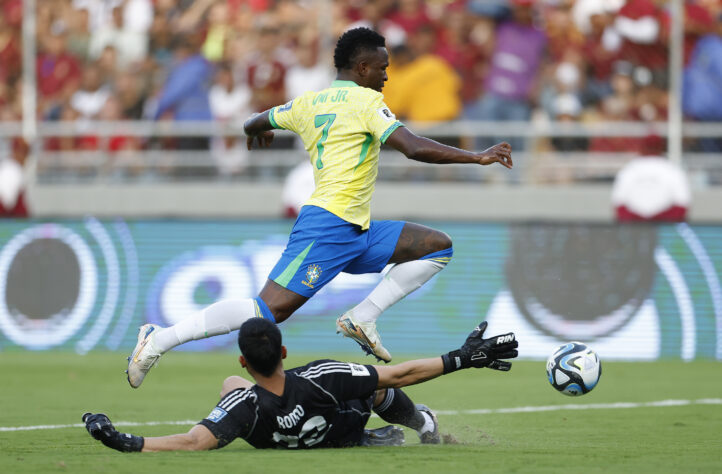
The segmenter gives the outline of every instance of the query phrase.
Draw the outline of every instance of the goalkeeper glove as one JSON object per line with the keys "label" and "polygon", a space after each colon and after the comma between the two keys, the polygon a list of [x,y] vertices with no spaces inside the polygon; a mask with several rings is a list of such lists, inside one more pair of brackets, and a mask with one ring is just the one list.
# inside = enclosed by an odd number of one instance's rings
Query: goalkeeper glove
{"label": "goalkeeper glove", "polygon": [[118,432],[105,414],[100,414],[84,413],[81,420],[85,423],[87,430],[92,437],[100,441],[106,446],[122,452],[140,452],[144,444],[144,438],[125,433]]}
{"label": "goalkeeper glove", "polygon": [[472,331],[461,348],[443,355],[444,374],[471,367],[481,368],[486,367],[496,370],[507,371],[511,369],[511,362],[500,360],[518,357],[518,343],[513,332],[484,339],[483,335],[488,323],[484,321]]}

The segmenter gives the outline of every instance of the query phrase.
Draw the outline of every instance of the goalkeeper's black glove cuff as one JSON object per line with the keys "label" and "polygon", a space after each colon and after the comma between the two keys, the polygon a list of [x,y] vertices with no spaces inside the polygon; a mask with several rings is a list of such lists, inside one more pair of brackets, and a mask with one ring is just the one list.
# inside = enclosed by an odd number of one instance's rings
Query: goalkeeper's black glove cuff
{"label": "goalkeeper's black glove cuff", "polygon": [[140,436],[136,436],[131,434],[115,432],[118,434],[110,438],[105,438],[101,439],[101,442],[108,447],[123,452],[140,452],[144,445],[144,438]]}
{"label": "goalkeeper's black glove cuff", "polygon": [[447,374],[468,367],[464,362],[462,355],[461,350],[455,350],[443,355],[442,354],[443,370],[443,374]]}

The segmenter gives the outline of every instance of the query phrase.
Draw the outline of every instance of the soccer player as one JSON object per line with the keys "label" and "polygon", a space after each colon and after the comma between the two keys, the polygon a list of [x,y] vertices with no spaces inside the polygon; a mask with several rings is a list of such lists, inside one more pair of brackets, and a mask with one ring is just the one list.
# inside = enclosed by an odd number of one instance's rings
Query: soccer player
{"label": "soccer player", "polygon": [[355,274],[379,272],[389,264],[395,264],[368,297],[337,320],[337,331],[359,343],[366,352],[388,363],[392,356],[383,346],[376,328],[376,320],[382,312],[421,286],[447,265],[453,253],[451,239],[443,232],[410,222],[392,221],[371,221],[370,202],[376,179],[380,145],[385,143],[415,160],[431,163],[465,163],[487,165],[497,163],[512,168],[511,147],[504,142],[477,154],[441,144],[414,134],[400,123],[384,103],[382,92],[389,63],[384,37],[368,28],[357,28],[345,32],[338,41],[333,55],[338,77],[327,90],[306,93],[283,105],[272,108],[249,118],[244,125],[249,149],[256,143],[262,147],[268,146],[274,138],[273,129],[287,129],[299,134],[309,154],[314,170],[315,190],[298,216],[285,250],[257,298],[222,300],[168,328],[147,324],[140,328],[137,344],[128,362],[128,381],[136,389],[161,355],[175,346],[193,340],[227,333],[238,328],[249,318],[262,317],[276,323],[284,321],[340,272]]}
{"label": "soccer player", "polygon": [[319,360],[302,367],[284,371],[282,360],[287,355],[278,326],[263,318],[254,318],[245,322],[240,329],[238,340],[241,355],[239,359],[256,384],[237,376],[228,377],[224,382],[220,401],[207,417],[184,434],[145,438],[117,431],[106,415],[85,413],[83,419],[90,434],[108,447],[125,452],[139,451],[204,450],[221,448],[240,436],[255,448],[277,448],[296,449],[366,445],[397,445],[403,443],[403,432],[394,426],[373,430],[364,430],[372,409],[385,421],[405,425],[417,431],[423,444],[438,444],[440,440],[436,416],[427,406],[414,404],[399,388],[426,381],[460,369],[473,367],[509,371],[512,363],[503,359],[516,358],[518,345],[513,332],[484,339],[485,321],[473,330],[461,347],[440,357],[416,360],[385,366],[361,365],[328,360]]}

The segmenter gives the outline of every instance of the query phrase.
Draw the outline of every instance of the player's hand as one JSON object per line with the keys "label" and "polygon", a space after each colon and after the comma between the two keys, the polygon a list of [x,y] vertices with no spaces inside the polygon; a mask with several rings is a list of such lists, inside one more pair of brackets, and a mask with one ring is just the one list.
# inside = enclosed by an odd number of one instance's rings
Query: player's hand
{"label": "player's hand", "polygon": [[117,431],[110,420],[106,415],[101,413],[95,414],[87,412],[82,415],[82,420],[85,424],[87,430],[92,437],[100,441],[106,446],[119,451],[126,452],[141,451],[144,443],[143,438],[125,433],[121,433]]}
{"label": "player's hand", "polygon": [[517,348],[518,344],[514,333],[508,333],[491,337],[486,339],[483,337],[488,322],[484,321],[472,331],[460,349],[451,352],[442,356],[445,374],[460,369],[472,367],[480,368],[487,367],[495,370],[510,371],[512,363],[503,359],[517,358],[518,354]]}
{"label": "player's hand", "polygon": [[493,146],[478,154],[479,158],[479,164],[484,165],[489,165],[495,163],[499,163],[509,169],[511,169],[513,165],[511,154],[511,147],[506,141]]}
{"label": "player's hand", "polygon": [[248,150],[251,150],[255,141],[259,148],[266,148],[270,146],[274,138],[274,131],[264,131],[257,135],[251,135],[247,136],[247,146]]}

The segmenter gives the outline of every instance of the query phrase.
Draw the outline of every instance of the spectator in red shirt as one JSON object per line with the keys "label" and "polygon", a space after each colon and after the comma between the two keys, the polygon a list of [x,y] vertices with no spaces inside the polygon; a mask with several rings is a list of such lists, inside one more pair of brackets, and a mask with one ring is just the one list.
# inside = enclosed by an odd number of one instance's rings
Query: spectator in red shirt
{"label": "spectator in red shirt", "polygon": [[10,25],[2,15],[0,15],[0,81],[7,82],[12,82],[20,76],[21,72],[21,55],[19,34],[17,30]]}
{"label": "spectator in red shirt", "polygon": [[667,67],[668,55],[667,46],[662,42],[661,23],[663,16],[661,9],[651,0],[628,0],[626,4],[618,11],[614,23],[615,30],[622,36],[622,41],[620,57],[637,65],[645,66],[653,71],[662,71]]}
{"label": "spectator in red shirt", "polygon": [[40,109],[43,116],[57,114],[59,105],[67,101],[71,95],[76,89],[80,81],[81,69],[79,61],[66,51],[66,36],[64,31],[56,29],[45,39],[43,51],[37,59],[37,85],[40,102]]}
{"label": "spectator in red shirt", "polygon": [[278,29],[270,24],[261,27],[258,36],[255,50],[251,57],[246,70],[248,84],[251,90],[252,106],[255,111],[262,111],[279,104],[284,103],[286,99],[285,84],[286,66],[277,55],[280,37]]}
{"label": "spectator in red shirt", "polygon": [[471,18],[463,3],[457,2],[445,10],[442,20],[440,34],[440,40],[437,44],[434,52],[448,62],[460,76],[462,85],[461,93],[462,101],[466,104],[473,102],[479,98],[487,65],[488,59],[480,47],[470,38]]}
{"label": "spectator in red shirt", "polygon": [[400,0],[396,11],[392,12],[389,16],[390,20],[400,26],[409,34],[417,31],[420,27],[433,24],[427,13],[424,2],[417,0]]}

